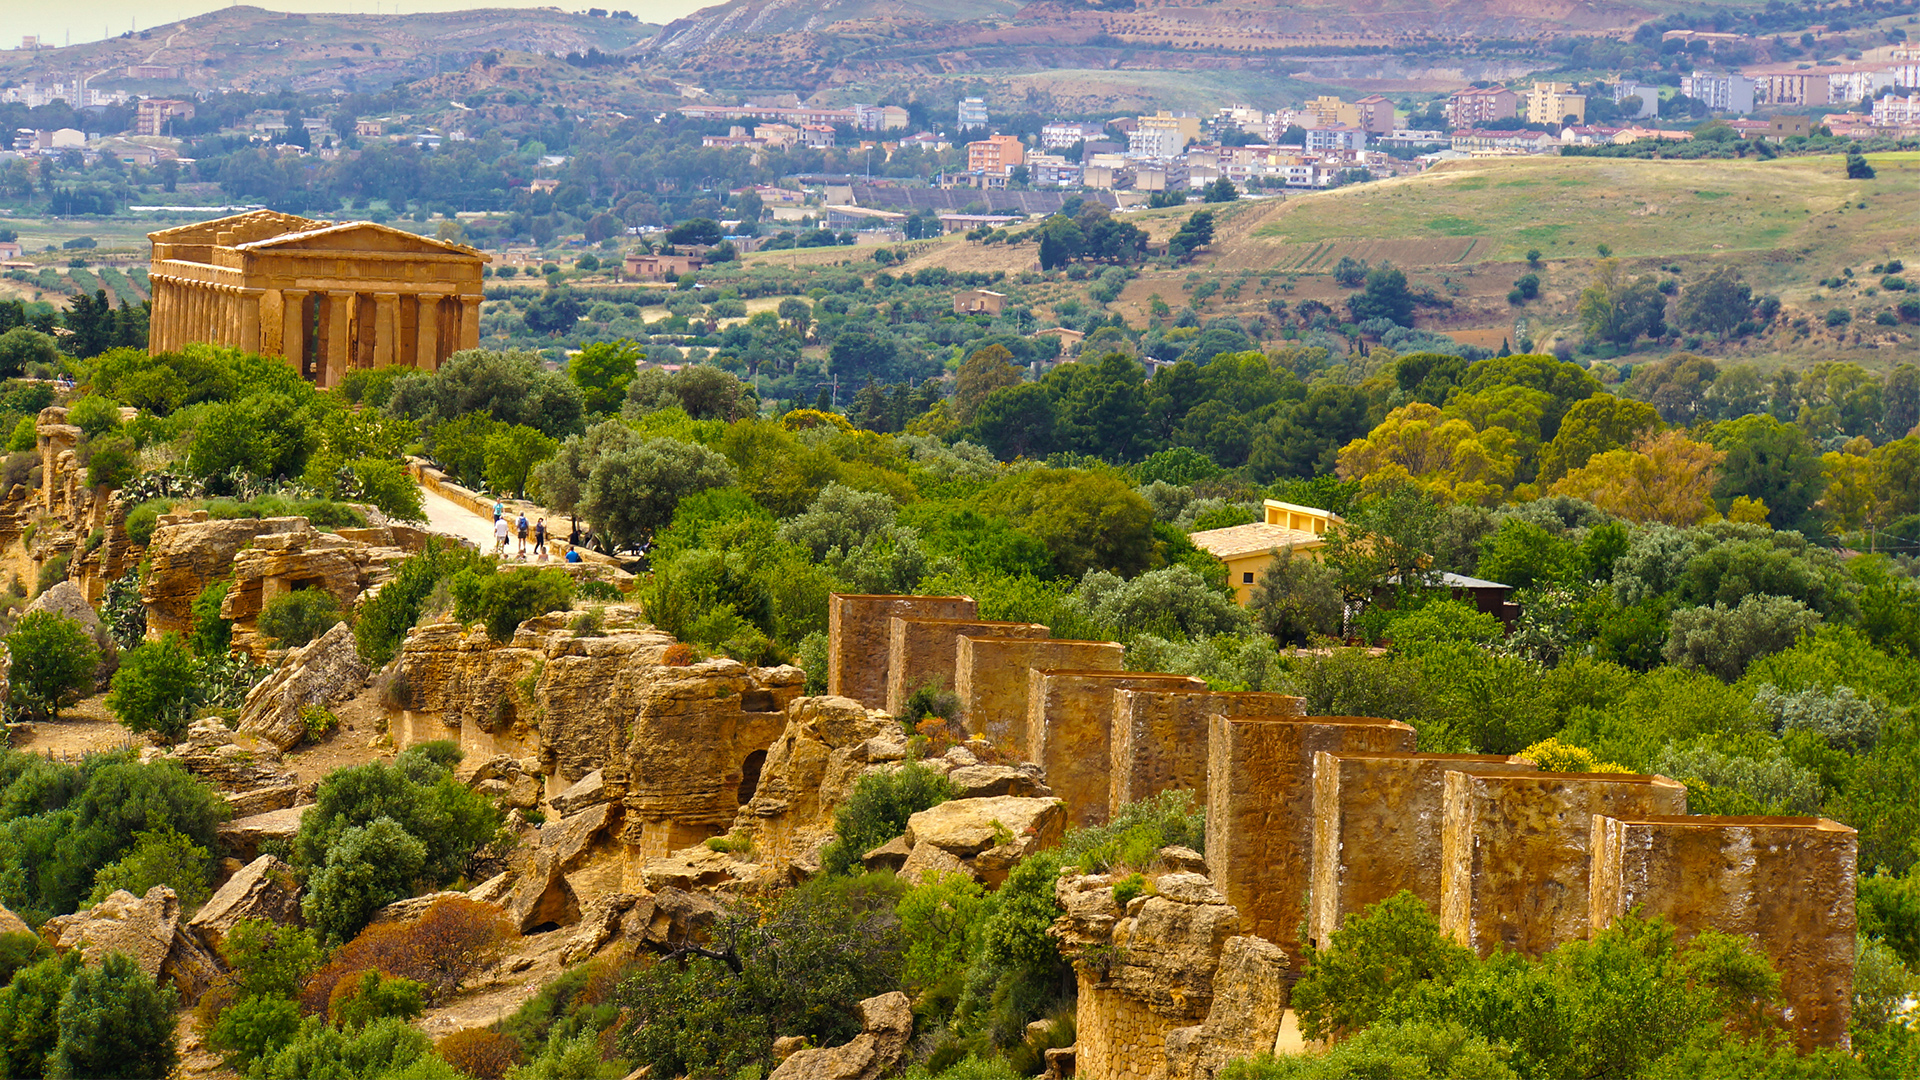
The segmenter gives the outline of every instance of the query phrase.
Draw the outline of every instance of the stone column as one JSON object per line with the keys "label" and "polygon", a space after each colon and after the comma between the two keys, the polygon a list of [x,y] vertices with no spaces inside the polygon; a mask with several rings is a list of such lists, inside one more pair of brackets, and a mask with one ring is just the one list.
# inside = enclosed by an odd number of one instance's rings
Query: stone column
{"label": "stone column", "polygon": [[437,369],[439,358],[439,319],[441,294],[422,293],[417,296],[415,369],[432,372]]}
{"label": "stone column", "polygon": [[150,278],[150,285],[152,304],[149,316],[149,353],[154,354],[165,351],[165,320],[168,314],[167,299],[169,290],[164,279]]}
{"label": "stone column", "polygon": [[304,356],[306,344],[306,301],[308,294],[305,290],[282,290],[282,322],[281,345],[282,355],[294,366],[295,370],[304,374]]}
{"label": "stone column", "polygon": [[190,282],[185,288],[187,299],[185,307],[185,324],[182,335],[182,345],[189,342],[206,340],[204,328],[206,323],[205,304],[205,290],[199,282]]}
{"label": "stone column", "polygon": [[240,348],[250,353],[258,353],[261,345],[261,299],[264,289],[241,288],[234,295],[234,305],[238,312],[238,343]]}
{"label": "stone column", "polygon": [[357,298],[356,294],[346,291],[330,291],[327,295],[328,318],[325,363],[316,384],[322,388],[331,388],[338,385],[350,365],[349,319]]}
{"label": "stone column", "polygon": [[398,294],[391,292],[374,293],[376,308],[374,325],[373,367],[389,366],[395,362],[396,345],[398,334]]}
{"label": "stone column", "polygon": [[459,350],[478,348],[480,336],[479,317],[482,297],[478,295],[464,295],[459,298],[462,306],[460,318],[460,326],[458,336]]}

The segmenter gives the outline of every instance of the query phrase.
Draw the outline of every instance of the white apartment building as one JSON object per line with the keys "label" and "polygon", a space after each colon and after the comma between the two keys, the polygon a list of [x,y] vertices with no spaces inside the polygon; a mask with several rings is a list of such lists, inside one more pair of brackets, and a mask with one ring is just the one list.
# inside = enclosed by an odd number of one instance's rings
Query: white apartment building
{"label": "white apartment building", "polygon": [[1681,93],[1705,103],[1711,111],[1744,114],[1753,112],[1755,100],[1755,80],[1736,74],[1720,74],[1696,72],[1681,78]]}

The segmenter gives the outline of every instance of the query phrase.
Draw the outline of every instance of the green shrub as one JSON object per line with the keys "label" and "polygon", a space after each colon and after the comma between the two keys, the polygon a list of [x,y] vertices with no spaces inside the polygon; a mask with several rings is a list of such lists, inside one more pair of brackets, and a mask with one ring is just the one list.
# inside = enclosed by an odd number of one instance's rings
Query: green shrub
{"label": "green shrub", "polygon": [[55,585],[68,579],[71,554],[62,553],[44,563],[38,573],[36,584],[36,595],[43,593]]}
{"label": "green shrub", "polygon": [[238,922],[222,941],[221,952],[231,971],[231,983],[241,996],[293,997],[321,962],[321,952],[313,932],[307,929],[281,925],[265,919],[246,919]]}
{"label": "green shrub", "polygon": [[248,996],[222,1011],[206,1035],[207,1046],[223,1054],[228,1065],[238,1070],[245,1070],[257,1060],[275,1053],[296,1038],[302,1023],[299,1005],[290,998],[266,996]]}
{"label": "green shrub", "polygon": [[120,665],[113,676],[106,704],[128,729],[136,733],[154,732],[175,743],[184,737],[195,708],[205,699],[203,684],[194,659],[178,636],[170,633],[158,641],[145,642],[122,655]]}
{"label": "green shrub", "polygon": [[533,616],[570,609],[574,592],[572,580],[565,572],[556,568],[540,569],[523,568],[502,573],[470,569],[461,572],[452,579],[450,586],[456,605],[456,617],[467,622],[478,621],[484,624],[491,639],[498,642],[510,641],[521,623]]}
{"label": "green shrub", "polygon": [[617,1043],[621,1054],[637,1066],[651,1066],[654,1076],[732,1076],[747,1066],[771,1067],[771,1042],[776,1035],[800,1035],[823,1047],[842,1044],[859,1033],[854,1005],[863,998],[899,987],[902,941],[894,910],[900,886],[889,875],[817,880],[774,897],[750,897],[731,902],[711,931],[707,950],[720,958],[701,956],[643,966],[621,984],[615,1001],[626,1011]]}
{"label": "green shrub", "polygon": [[328,1016],[334,1024],[344,1030],[361,1028],[374,1021],[391,1017],[411,1021],[424,1014],[426,1002],[426,986],[411,979],[385,976],[374,970],[366,970],[355,979],[343,980],[335,986],[329,1003]]}
{"label": "green shrub", "polygon": [[1380,1017],[1397,996],[1422,983],[1435,979],[1450,980],[1469,965],[1473,954],[1444,935],[1429,908],[1410,892],[1404,890],[1367,908],[1362,914],[1348,914],[1325,948],[1308,952],[1306,973],[1295,986],[1292,999],[1305,1037],[1318,1040],[1348,1036],[1365,1029]]}
{"label": "green shrub", "polygon": [[443,545],[430,540],[427,549],[402,561],[394,570],[391,578],[374,596],[363,603],[355,628],[356,642],[362,656],[370,665],[381,666],[391,660],[408,630],[420,619],[424,606],[436,585],[462,571],[487,565],[480,555],[458,545]]}
{"label": "green shrub", "polygon": [[158,516],[171,511],[172,500],[162,499],[143,502],[134,507],[128,514],[125,525],[131,544],[144,547],[151,543],[153,532],[158,528]]}
{"label": "green shrub", "polygon": [[69,408],[67,422],[81,429],[89,439],[97,438],[103,434],[119,430],[122,424],[118,403],[99,395],[88,395],[74,402]]}
{"label": "green shrub", "polygon": [[221,616],[221,609],[232,582],[230,578],[223,578],[205,585],[193,602],[191,608],[193,627],[189,642],[196,656],[204,657],[225,655],[231,650],[232,621]]}
{"label": "green shrub", "polygon": [[374,1021],[355,1031],[341,1032],[318,1017],[310,1017],[302,1023],[296,1037],[271,1055],[260,1059],[249,1073],[250,1080],[313,1080],[320,1077],[353,1078],[357,1080],[468,1080],[434,1054],[430,1039],[405,1021],[391,1018]]}
{"label": "green shrub", "polygon": [[134,847],[122,858],[101,868],[96,874],[89,902],[96,905],[116,890],[124,890],[136,896],[144,896],[149,889],[157,885],[169,886],[178,898],[184,915],[191,915],[210,897],[213,860],[207,850],[174,830],[163,828],[136,833]]}
{"label": "green shrub", "polygon": [[99,967],[84,967],[75,973],[59,1006],[59,1038],[46,1070],[48,1078],[148,1078],[169,1076],[177,1060],[174,1040],[176,991],[170,986],[161,988],[125,953],[110,952]]}
{"label": "green shrub", "polygon": [[[366,826],[383,816],[398,824],[408,834],[428,844],[422,874],[433,883],[448,881],[460,875],[473,851],[495,834],[503,817],[496,806],[454,779],[448,766],[435,759],[438,751],[429,744],[411,748],[390,762],[376,762],[335,770],[320,783],[315,804],[305,815],[295,839],[292,860],[301,869],[317,869],[332,861],[332,849],[348,829]],[[450,756],[457,761],[457,748]]]}
{"label": "green shrub", "polygon": [[1222,1080],[1344,1080],[1361,1077],[1441,1077],[1480,1080],[1517,1080],[1518,1075],[1507,1062],[1508,1051],[1458,1024],[1416,1022],[1379,1025],[1324,1052],[1277,1056],[1264,1054],[1230,1064],[1220,1075]]}
{"label": "green shrub", "polygon": [[274,598],[264,605],[257,619],[258,630],[271,640],[276,648],[289,648],[304,646],[324,634],[342,619],[337,599],[323,589],[301,589]]}
{"label": "green shrub", "polygon": [[1182,846],[1197,851],[1205,851],[1205,812],[1188,789],[1168,789],[1149,798],[1124,805],[1107,825],[1075,829],[1065,836],[1059,849],[1062,861],[1086,873],[1109,872],[1118,868],[1149,869],[1161,847]]}
{"label": "green shrub", "polygon": [[1143,875],[1137,872],[1130,874],[1113,885],[1114,902],[1124,910],[1132,900],[1147,892],[1147,882]]}
{"label": "green shrub", "polygon": [[11,453],[29,452],[37,448],[37,416],[29,415],[21,417],[12,430],[6,448]]}
{"label": "green shrub", "polygon": [[89,441],[84,448],[89,485],[98,488],[118,489],[123,487],[139,473],[139,452],[131,438],[116,434]]}
{"label": "green shrub", "polygon": [[427,845],[407,832],[391,818],[381,816],[364,827],[347,827],[328,848],[325,865],[309,879],[308,892],[301,905],[306,921],[327,940],[338,943],[351,939],[369,922],[374,911],[387,904],[411,895],[427,862]]}
{"label": "green shrub", "polygon": [[909,816],[952,798],[954,789],[944,776],[924,766],[910,763],[890,771],[862,775],[846,802],[834,811],[835,840],[822,854],[822,870],[831,875],[844,875],[857,870],[865,853],[904,833]]}
{"label": "green shrub", "polygon": [[38,1077],[43,1075],[59,1040],[58,1014],[60,1003],[82,962],[82,956],[77,949],[63,955],[48,957],[18,972],[9,984],[0,990],[0,1073],[10,1077]]}
{"label": "green shrub", "polygon": [[10,685],[12,705],[21,717],[34,720],[56,720],[62,707],[79,700],[92,687],[99,651],[81,624],[50,611],[35,611],[22,617],[12,633],[4,639],[11,657]]}
{"label": "green shrub", "polygon": [[318,742],[339,725],[338,717],[328,709],[315,705],[301,707],[300,713],[306,740],[310,742]]}
{"label": "green shrub", "polygon": [[6,986],[19,971],[51,955],[51,950],[42,939],[31,933],[20,932],[0,934],[0,987]]}

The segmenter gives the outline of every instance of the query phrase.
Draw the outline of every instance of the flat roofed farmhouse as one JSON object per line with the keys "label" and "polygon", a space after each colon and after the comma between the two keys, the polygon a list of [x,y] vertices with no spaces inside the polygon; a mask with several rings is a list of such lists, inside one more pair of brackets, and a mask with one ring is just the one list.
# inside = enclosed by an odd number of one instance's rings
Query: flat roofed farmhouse
{"label": "flat roofed farmhouse", "polygon": [[148,234],[154,248],[150,268],[153,298],[149,350],[155,354],[201,341],[284,357],[319,387],[333,387],[351,369],[398,365],[431,372],[452,352],[478,346],[483,265],[490,259],[474,249],[366,221],[333,223],[269,211],[255,211]]}

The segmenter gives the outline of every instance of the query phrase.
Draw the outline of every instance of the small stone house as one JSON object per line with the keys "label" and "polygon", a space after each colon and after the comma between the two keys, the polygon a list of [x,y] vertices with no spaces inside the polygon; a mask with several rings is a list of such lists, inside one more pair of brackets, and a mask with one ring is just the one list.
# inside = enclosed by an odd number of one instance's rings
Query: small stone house
{"label": "small stone house", "polygon": [[670,255],[633,252],[626,255],[624,263],[625,271],[628,276],[641,280],[674,280],[684,274],[698,271],[706,264],[703,256],[688,254],[678,254]]}
{"label": "small stone house", "polygon": [[957,314],[1000,314],[1004,309],[1007,299],[1005,294],[983,289],[974,289],[956,293],[953,300],[953,311]]}

